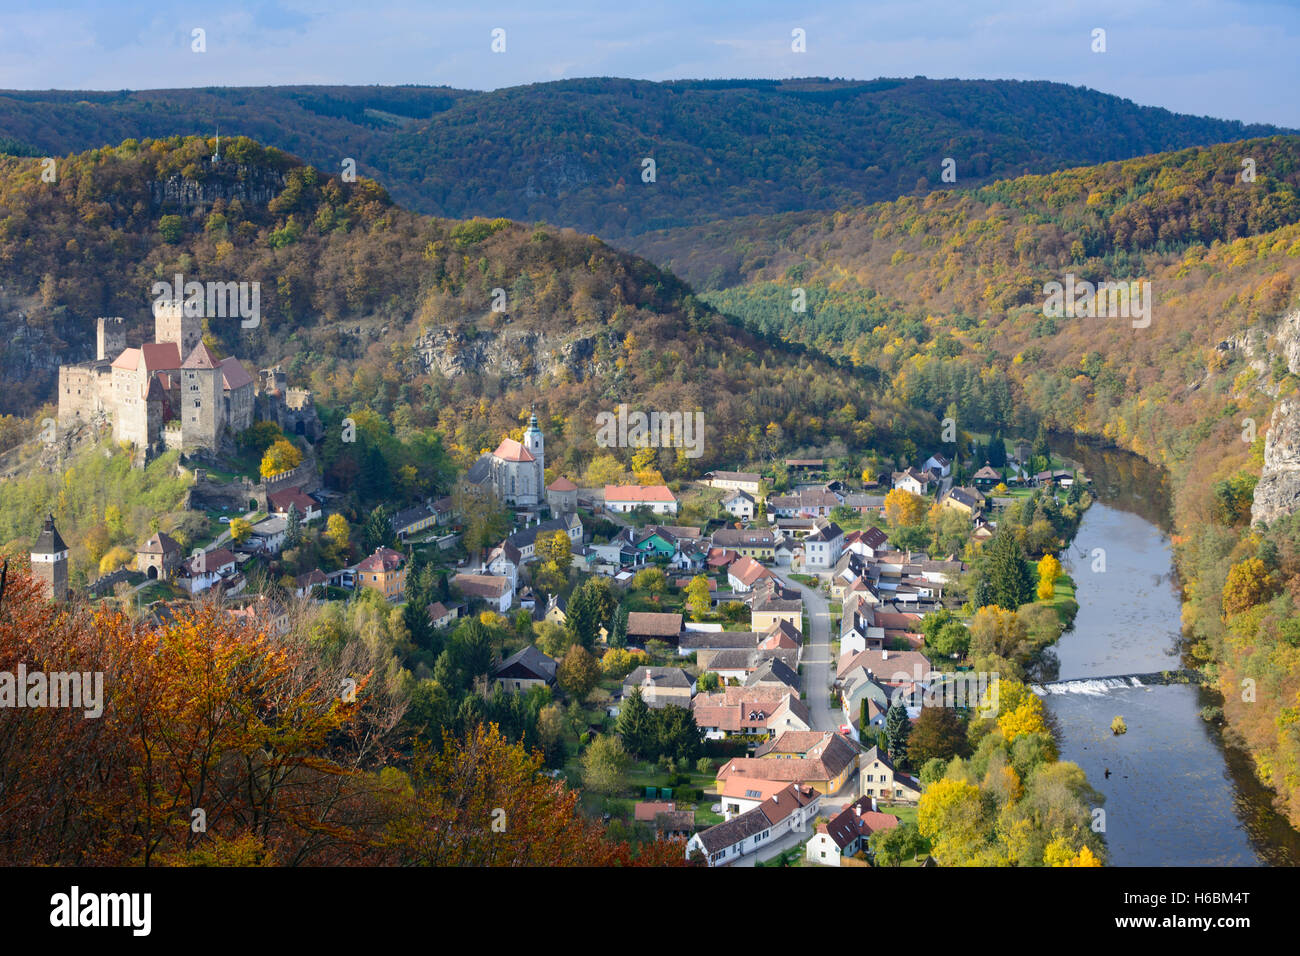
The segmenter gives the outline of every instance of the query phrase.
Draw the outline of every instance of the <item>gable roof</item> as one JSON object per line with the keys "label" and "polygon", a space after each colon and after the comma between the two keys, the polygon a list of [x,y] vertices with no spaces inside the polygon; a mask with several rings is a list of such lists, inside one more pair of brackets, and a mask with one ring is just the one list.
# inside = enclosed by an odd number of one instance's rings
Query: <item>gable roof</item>
{"label": "gable roof", "polygon": [[661,503],[675,502],[676,498],[665,485],[605,485],[604,492],[605,501],[628,502]]}
{"label": "gable roof", "polygon": [[539,679],[549,682],[555,679],[558,662],[534,646],[530,644],[501,662],[492,669],[491,676],[495,679],[506,677],[520,677],[526,679]]}
{"label": "gable roof", "polygon": [[510,580],[504,576],[471,574],[461,573],[452,578],[452,585],[468,596],[487,598],[499,598],[511,592]]}
{"label": "gable roof", "polygon": [[679,668],[648,666],[638,666],[623,681],[623,687],[628,688],[635,687],[668,688],[689,689],[693,683],[685,671]]}
{"label": "gable roof", "polygon": [[558,492],[569,492],[578,490],[578,486],[573,482],[564,476],[560,476],[553,482],[547,486],[547,490]]}
{"label": "gable roof", "polygon": [[923,681],[932,669],[931,662],[921,653],[913,651],[880,650],[871,648],[855,653],[847,653],[841,656],[837,669],[837,677],[841,678],[858,667],[866,667],[879,681],[890,682],[896,673],[905,674],[910,681],[918,671]]}
{"label": "gable roof", "polygon": [[151,372],[163,370],[174,370],[181,367],[179,347],[174,341],[164,343],[144,343],[140,349],[140,355],[146,369]]}
{"label": "gable roof", "polygon": [[521,443],[513,439],[504,438],[492,455],[501,460],[511,462],[532,462],[536,459]]}
{"label": "gable roof", "polygon": [[853,803],[848,805],[825,825],[825,832],[836,844],[842,850],[858,839],[870,836],[875,831],[893,829],[899,825],[899,818],[890,814],[878,812],[871,809],[871,797],[866,796]]}
{"label": "gable roof", "polygon": [[682,615],[662,612],[629,612],[626,632],[630,635],[660,637],[678,636],[682,630]]}
{"label": "gable roof", "polygon": [[799,677],[793,669],[778,657],[773,657],[764,661],[747,678],[745,683],[748,688],[761,683],[771,684],[777,682],[790,688],[797,694],[799,687]]}
{"label": "gable roof", "polygon": [[295,487],[268,493],[268,503],[273,512],[287,512],[291,504],[295,506],[300,514],[305,514],[308,509],[314,510],[319,508],[318,503],[312,498],[304,493],[300,487]]}
{"label": "gable roof", "polygon": [[729,575],[734,576],[746,586],[751,586],[756,582],[764,578],[769,578],[773,576],[770,570],[751,557],[746,556],[740,558],[732,564],[728,571]]}
{"label": "gable roof", "polygon": [[253,378],[238,359],[232,356],[222,360],[219,364],[223,373],[223,389],[232,390],[248,386],[253,384]]}

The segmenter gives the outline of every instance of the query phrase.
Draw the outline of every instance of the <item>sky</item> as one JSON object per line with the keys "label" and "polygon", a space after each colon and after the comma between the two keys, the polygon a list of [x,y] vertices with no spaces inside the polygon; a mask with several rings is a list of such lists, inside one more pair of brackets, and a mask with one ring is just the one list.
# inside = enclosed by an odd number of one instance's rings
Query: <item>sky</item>
{"label": "sky", "polygon": [[[766,0],[539,0],[393,3],[388,0],[252,0],[226,3],[165,0],[46,0],[32,9],[13,9],[15,0],[0,0],[0,88],[101,90],[299,84],[419,84],[484,89],[583,76],[617,76],[643,79],[919,76],[1048,80],[1083,86],[1178,112],[1300,128],[1300,0],[1053,0],[777,3]],[[804,31],[806,51],[792,51],[794,30]],[[493,30],[504,30],[504,52],[493,52]],[[1094,52],[1096,30],[1104,30],[1105,52]],[[195,52],[194,30],[203,30],[205,50]]]}

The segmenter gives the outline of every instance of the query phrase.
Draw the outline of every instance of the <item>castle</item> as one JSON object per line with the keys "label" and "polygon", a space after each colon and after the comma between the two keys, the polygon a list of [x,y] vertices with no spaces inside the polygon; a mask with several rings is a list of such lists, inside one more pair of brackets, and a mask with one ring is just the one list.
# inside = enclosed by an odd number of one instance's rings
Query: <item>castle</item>
{"label": "castle", "polygon": [[259,395],[253,377],[234,356],[218,361],[202,341],[202,316],[187,312],[182,302],[162,300],[154,303],[155,341],[127,348],[123,318],[98,318],[96,359],[59,368],[58,424],[63,429],[79,423],[94,425],[111,421],[114,440],[136,446],[138,460],[146,460],[166,449],[178,449],[186,455],[221,451],[225,440],[250,427],[257,418],[275,421],[289,432],[318,438],[320,426],[308,391],[285,389],[282,369],[263,370],[263,390]]}
{"label": "castle", "polygon": [[521,442],[508,438],[504,439],[493,453],[484,453],[470,468],[467,474],[467,480],[476,485],[490,485],[503,503],[514,507],[531,508],[545,503],[544,458],[544,439],[534,412]]}

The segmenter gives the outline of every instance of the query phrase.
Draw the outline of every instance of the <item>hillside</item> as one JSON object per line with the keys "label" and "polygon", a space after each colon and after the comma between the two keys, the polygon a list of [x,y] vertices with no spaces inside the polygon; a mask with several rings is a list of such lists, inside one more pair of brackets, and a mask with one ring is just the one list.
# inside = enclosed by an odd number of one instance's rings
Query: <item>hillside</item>
{"label": "hillside", "polygon": [[[1191,660],[1217,674],[1230,727],[1253,753],[1259,778],[1277,790],[1291,821],[1300,821],[1300,634],[1294,602],[1300,595],[1300,522],[1295,472],[1300,462],[1300,316],[1295,313],[1300,275],[1300,138],[1275,137],[1022,178],[813,217],[769,219],[742,233],[732,223],[656,240],[703,252],[673,266],[691,277],[720,271],[744,281],[704,295],[711,303],[762,330],[841,355],[881,379],[894,399],[921,409],[954,408],[959,427],[977,431],[1009,425],[1022,435],[1039,420],[1052,430],[1102,438],[1169,468],[1174,495],[1175,555],[1185,592],[1184,622]],[[1151,319],[1046,316],[1045,282],[1149,281]],[[791,312],[793,289],[806,289],[807,313]],[[1247,678],[1260,686],[1250,701],[1239,690]],[[1241,178],[1246,157],[1255,160],[1254,182]]]}
{"label": "hillside", "polygon": [[[63,159],[55,183],[44,183],[37,159],[0,157],[0,265],[5,279],[0,309],[0,368],[5,369],[0,412],[28,412],[52,398],[57,365],[91,356],[95,315],[125,315],[131,342],[150,331],[151,283],[172,278],[260,283],[261,319],[257,328],[243,328],[237,319],[208,319],[207,340],[220,355],[236,355],[257,367],[283,361],[292,382],[307,384],[327,404],[374,409],[403,428],[438,428],[463,460],[496,443],[535,402],[554,441],[548,460],[577,470],[595,453],[595,414],[622,401],[647,410],[707,410],[704,458],[715,463],[749,453],[761,437],[771,450],[861,441],[874,433],[899,443],[929,416],[877,401],[864,377],[748,330],[699,303],[684,284],[649,263],[573,231],[526,227],[501,219],[454,222],[403,211],[374,181],[344,182],[248,139],[222,140],[222,163],[212,163],[213,139],[177,139],[127,142]],[[660,453],[660,466],[670,470],[677,459],[671,450]]]}
{"label": "hillside", "polygon": [[[244,135],[300,156],[329,173],[350,156],[364,174],[379,178],[399,202],[417,211],[456,218],[484,215],[568,226],[615,241],[653,230],[756,214],[829,209],[927,191],[939,186],[942,158],[954,157],[959,185],[1279,132],[1275,128],[1175,114],[1086,89],[1044,82],[935,80],[919,78],[853,81],[823,79],[647,82],[610,78],[567,80],[483,92],[417,87],[287,87],[113,92],[0,92],[0,148],[26,155],[61,155],[131,138],[202,134]],[[642,182],[642,160],[655,158],[655,182]]]}

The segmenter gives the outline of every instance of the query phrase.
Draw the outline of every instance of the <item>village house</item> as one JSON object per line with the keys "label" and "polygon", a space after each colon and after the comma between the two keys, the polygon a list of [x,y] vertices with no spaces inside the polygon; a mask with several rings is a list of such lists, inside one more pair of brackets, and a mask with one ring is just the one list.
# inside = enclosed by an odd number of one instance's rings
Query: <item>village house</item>
{"label": "village house", "polygon": [[901,489],[920,496],[927,495],[934,480],[933,472],[922,473],[913,467],[909,467],[906,471],[892,473],[893,488]]}
{"label": "village house", "polygon": [[815,834],[806,846],[806,860],[823,865],[839,866],[844,858],[854,857],[867,851],[869,838],[875,832],[895,829],[899,824],[899,817],[877,811],[874,798],[865,796],[847,806],[827,823],[817,825]]}
{"label": "village house", "polygon": [[634,805],[633,819],[636,823],[647,824],[654,828],[656,839],[666,839],[689,838],[695,833],[695,812],[690,810],[677,810],[675,801],[636,801]]}
{"label": "village house", "polygon": [[753,473],[722,471],[714,471],[706,474],[702,483],[713,488],[736,491],[740,491],[756,497],[760,491],[761,476]]}
{"label": "village house", "polygon": [[558,662],[533,645],[529,645],[492,667],[489,676],[489,687],[500,689],[507,693],[525,693],[536,686],[551,686],[555,684]]}
{"label": "village house", "polygon": [[636,485],[626,485],[622,486],[606,485],[604,489],[605,510],[619,513],[628,513],[644,506],[657,514],[677,514],[678,508],[677,499],[665,485],[642,486]]}
{"label": "village house", "polygon": [[225,581],[232,587],[225,593],[233,593],[237,590],[234,579],[237,573],[237,562],[235,554],[226,548],[219,548],[197,554],[181,564],[178,581],[191,595],[200,593],[209,589],[221,581]]}
{"label": "village house", "polygon": [[322,593],[328,585],[329,578],[321,569],[317,568],[295,578],[295,595],[300,598],[310,598]]}
{"label": "village house", "polygon": [[406,560],[404,555],[390,548],[380,547],[356,565],[356,585],[376,590],[390,601],[399,601],[404,597],[406,577]]}
{"label": "village house", "polygon": [[798,592],[784,587],[778,579],[773,577],[762,580],[755,586],[750,604],[751,614],[751,629],[757,632],[764,633],[779,625],[783,621],[788,623],[801,633],[803,628],[803,612],[802,599]]}
{"label": "village house", "polygon": [[296,508],[300,522],[304,524],[320,519],[323,515],[320,503],[302,491],[300,486],[267,493],[268,510],[273,514],[287,517],[291,507]]}
{"label": "village house", "polygon": [[288,520],[284,515],[271,514],[252,525],[251,531],[245,544],[245,548],[276,556],[284,549],[288,534]]}
{"label": "village house", "polygon": [[[747,648],[720,648],[697,651],[696,661],[698,668],[716,673],[721,680],[731,680],[748,685],[748,678],[770,661],[780,660],[790,671],[797,667],[798,651],[785,648],[764,648],[752,646]],[[798,693],[798,687],[788,688]]]}
{"label": "village house", "polygon": [[773,573],[754,559],[750,557],[740,557],[728,567],[728,582],[734,593],[746,593],[752,590],[757,583],[765,579],[774,579]]}
{"label": "village house", "polygon": [[282,636],[288,633],[291,628],[291,617],[287,606],[281,602],[272,600],[263,595],[257,599],[239,607],[227,608],[225,612],[228,618],[276,636]]}
{"label": "village house", "polygon": [[873,557],[892,549],[889,543],[887,534],[881,529],[877,527],[870,527],[862,530],[851,532],[845,535],[844,544],[844,551],[851,552],[864,557]]}
{"label": "village house", "polygon": [[671,705],[689,709],[691,700],[696,690],[696,683],[680,668],[640,666],[634,669],[624,680],[622,687],[622,696],[625,701],[634,690],[639,688],[643,699],[651,708],[658,709]]}
{"label": "village house", "polygon": [[692,836],[686,847],[686,859],[701,857],[709,867],[727,865],[793,832],[806,832],[810,821],[815,819],[820,803],[820,795],[809,788],[791,785],[785,787],[754,808]]}
{"label": "village house", "polygon": [[736,518],[746,521],[752,520],[755,513],[755,499],[745,492],[741,491],[732,491],[721,499],[721,506],[727,513]]}
{"label": "village house", "polygon": [[458,619],[458,607],[448,607],[441,602],[433,602],[426,609],[431,626],[435,629],[443,629],[451,626]]}
{"label": "village house", "polygon": [[581,521],[576,513],[567,513],[562,516],[529,525],[510,534],[505,540],[504,545],[510,545],[518,554],[518,563],[523,564],[536,560],[536,546],[539,538],[551,537],[558,532],[565,532],[571,541],[571,548],[582,543],[584,529]]}
{"label": "village house", "polygon": [[506,576],[461,573],[454,576],[451,583],[467,598],[480,598],[486,602],[489,608],[503,614],[510,608],[514,600],[514,587]]}
{"label": "village house", "polygon": [[437,526],[437,513],[427,504],[422,503],[399,511],[391,519],[391,524],[395,533],[400,540],[405,541],[411,536],[428,530]]}
{"label": "village house", "polygon": [[706,739],[722,739],[734,736],[765,736],[788,729],[806,729],[811,725],[807,705],[788,689],[769,686],[748,688],[740,686],[728,686],[715,693],[697,694],[691,702],[697,725]]}
{"label": "village house", "polygon": [[806,785],[825,795],[833,795],[839,792],[857,769],[861,748],[844,735],[831,731],[819,732],[789,732],[779,735],[763,752],[762,756],[731,759],[718,771],[717,784],[720,790],[728,778],[760,779]]}
{"label": "village house", "polygon": [[673,613],[649,612],[630,612],[628,616],[627,631],[628,642],[642,647],[648,640],[660,640],[676,645],[682,630],[682,615]]}
{"label": "village house", "polygon": [[761,687],[770,687],[783,688],[796,695],[800,693],[800,682],[798,673],[777,655],[765,660],[746,677],[743,685],[748,688]]}
{"label": "village house", "polygon": [[948,490],[941,498],[939,503],[942,507],[956,510],[969,517],[977,516],[982,510],[985,502],[984,496],[977,489],[968,487],[955,487]]}
{"label": "village house", "polygon": [[758,528],[740,529],[723,528],[714,532],[711,538],[711,547],[718,550],[731,551],[742,557],[746,557],[758,560],[769,560],[773,557],[777,539],[776,533],[771,530]]}
{"label": "village house", "polygon": [[952,463],[950,459],[940,453],[935,453],[928,458],[923,464],[923,469],[931,471],[941,478],[950,475]]}
{"label": "village house", "polygon": [[860,786],[861,796],[865,798],[877,798],[891,802],[914,803],[918,801],[921,793],[920,783],[915,778],[897,771],[886,754],[877,747],[873,747],[862,756],[859,762],[860,770]]}
{"label": "village house", "polygon": [[839,559],[843,551],[844,535],[842,530],[835,522],[820,518],[816,523],[813,532],[803,539],[804,553],[804,568],[811,571],[831,569]]}
{"label": "village house", "polygon": [[804,489],[793,495],[770,497],[767,502],[767,511],[770,518],[790,518],[801,517],[808,518],[829,516],[832,510],[842,503],[842,498],[833,492],[825,490]]}
{"label": "village house", "polygon": [[1001,473],[995,469],[986,461],[982,467],[973,474],[972,481],[977,486],[988,486],[995,485],[1003,481]]}

